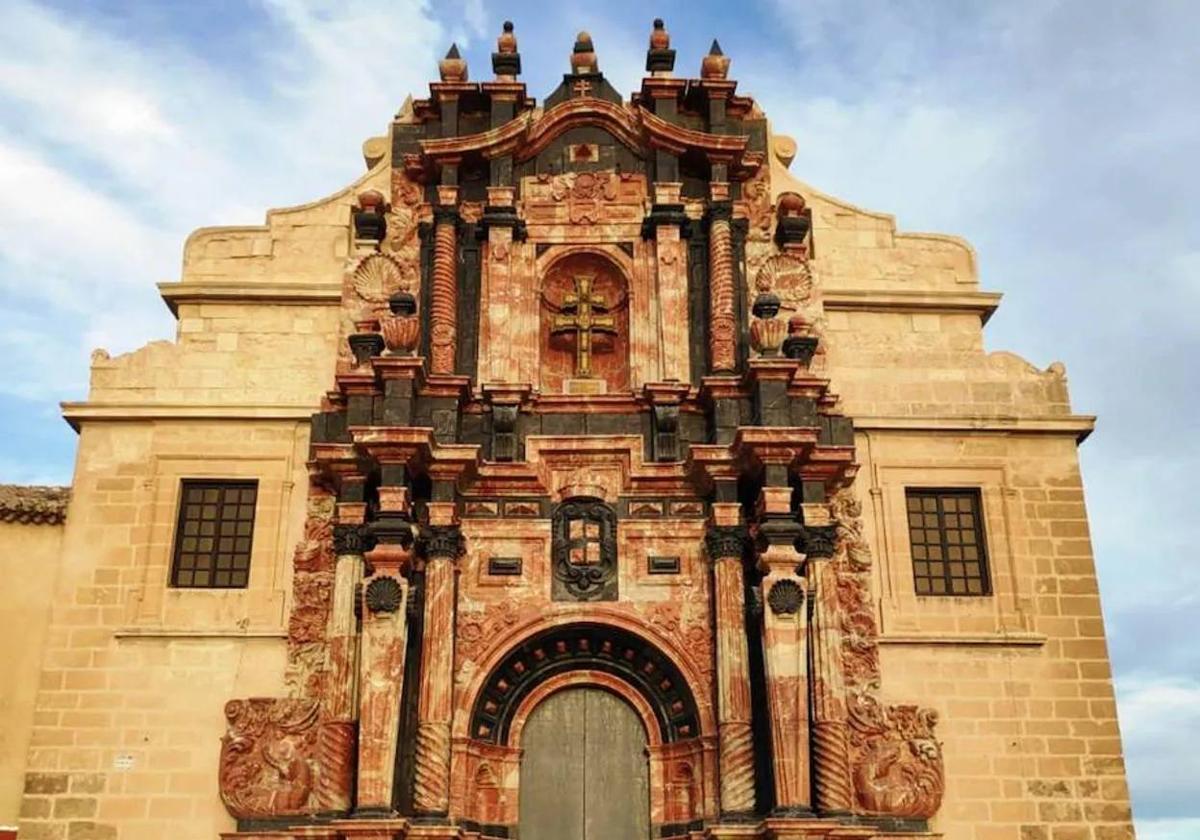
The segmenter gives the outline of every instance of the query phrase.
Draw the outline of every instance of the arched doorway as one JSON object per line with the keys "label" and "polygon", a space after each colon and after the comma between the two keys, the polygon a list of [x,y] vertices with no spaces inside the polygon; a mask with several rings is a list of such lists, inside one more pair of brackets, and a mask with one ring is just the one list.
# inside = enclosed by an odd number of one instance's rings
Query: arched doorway
{"label": "arched doorway", "polygon": [[593,687],[575,687],[554,693],[535,707],[522,729],[518,837],[522,840],[637,840],[650,837],[647,733],[638,715],[628,703],[608,691]]}

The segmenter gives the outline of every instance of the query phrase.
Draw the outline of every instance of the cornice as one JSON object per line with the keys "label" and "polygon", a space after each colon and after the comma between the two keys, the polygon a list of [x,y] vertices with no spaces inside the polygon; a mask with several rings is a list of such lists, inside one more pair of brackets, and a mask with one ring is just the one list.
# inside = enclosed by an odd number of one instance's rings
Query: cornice
{"label": "cornice", "polygon": [[185,282],[164,282],[156,284],[161,296],[172,313],[177,316],[179,304],[206,303],[232,303],[251,302],[291,305],[340,305],[342,292],[340,283],[252,282],[189,281]]}
{"label": "cornice", "polygon": [[856,431],[887,431],[985,433],[1047,434],[1071,435],[1079,442],[1083,442],[1095,428],[1096,416],[1090,415],[1026,416],[1022,417],[968,416],[957,417],[935,416],[924,417],[910,416],[895,417],[885,416],[854,415],[854,426]]}
{"label": "cornice", "polygon": [[826,310],[839,311],[849,311],[941,313],[976,313],[985,324],[996,310],[1002,297],[1001,293],[922,290],[851,289],[828,289],[823,292],[822,297]]}
{"label": "cornice", "polygon": [[94,401],[60,402],[63,417],[77,432],[82,422],[109,422],[163,420],[267,420],[297,422],[306,422],[320,409],[320,405],[248,404],[228,404],[216,405],[173,403],[96,402]]}

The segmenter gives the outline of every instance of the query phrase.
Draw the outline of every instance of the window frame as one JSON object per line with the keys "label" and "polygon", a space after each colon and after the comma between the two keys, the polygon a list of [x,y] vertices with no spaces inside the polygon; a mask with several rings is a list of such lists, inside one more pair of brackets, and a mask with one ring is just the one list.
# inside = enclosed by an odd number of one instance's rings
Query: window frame
{"label": "window frame", "polygon": [[[249,588],[260,491],[258,478],[181,478],[179,480],[179,494],[168,579],[168,587],[175,590],[245,590]],[[233,551],[226,556],[245,557],[244,568],[219,569],[221,553],[219,540],[226,535],[238,540],[241,534],[224,535],[219,532],[223,523],[232,522],[235,526],[246,521],[238,515],[231,519],[222,517],[229,502],[219,499],[216,518],[212,520],[217,530],[212,536],[214,543],[208,553],[207,566],[183,569],[182,564],[187,525],[197,520],[188,517],[189,490],[202,490],[215,489],[223,493],[228,490],[253,490],[254,494],[249,520],[249,533],[244,551]],[[207,572],[209,579],[205,584],[194,583],[194,575],[201,571]],[[217,574],[228,571],[230,583],[217,583]],[[181,583],[183,573],[193,574],[193,582]],[[233,507],[239,507],[247,503],[240,499]],[[237,573],[241,574],[241,582],[233,582]],[[202,552],[189,552],[196,555]]]}
{"label": "window frame", "polygon": [[[977,486],[939,486],[935,487],[905,486],[903,490],[905,531],[908,538],[913,592],[919,598],[988,598],[995,594],[991,554],[988,547],[984,503],[982,488]],[[969,498],[978,555],[980,592],[954,592],[952,581],[957,577],[968,582],[976,578],[972,576],[957,576],[950,574],[950,563],[971,561],[954,561],[949,557],[951,547],[963,543],[951,543],[947,537],[950,530],[967,530],[957,525],[948,530],[945,520],[946,514],[944,503],[948,497]],[[909,508],[910,500],[932,498],[936,500],[937,530],[942,556],[941,561],[917,557],[917,545],[912,538],[914,528],[909,519],[913,512]],[[921,591],[919,580],[938,580],[933,574],[918,574],[918,562],[942,562],[944,570],[941,577],[947,587],[945,592]],[[922,541],[922,547],[932,544]],[[957,515],[963,511],[952,511]],[[923,530],[929,529],[922,525]]]}

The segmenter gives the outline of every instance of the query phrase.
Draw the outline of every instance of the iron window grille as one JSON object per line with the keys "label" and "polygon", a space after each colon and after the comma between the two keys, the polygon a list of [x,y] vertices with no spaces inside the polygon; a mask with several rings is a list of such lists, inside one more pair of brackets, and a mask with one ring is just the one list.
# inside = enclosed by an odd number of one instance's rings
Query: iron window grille
{"label": "iron window grille", "polygon": [[981,495],[979,489],[906,489],[906,510],[912,557],[915,594],[925,596],[984,596],[992,594],[982,514]]}
{"label": "iron window grille", "polygon": [[206,480],[182,479],[171,575],[171,586],[177,588],[209,588],[226,589],[247,587],[252,545],[257,494],[257,480]]}

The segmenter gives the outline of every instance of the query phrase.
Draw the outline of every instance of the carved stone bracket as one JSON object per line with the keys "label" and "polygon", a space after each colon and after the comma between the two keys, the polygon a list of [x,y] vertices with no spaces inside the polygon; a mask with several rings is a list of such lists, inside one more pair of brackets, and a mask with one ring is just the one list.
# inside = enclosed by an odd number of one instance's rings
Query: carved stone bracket
{"label": "carved stone bracket", "polygon": [[911,705],[885,706],[869,693],[864,692],[853,695],[849,710],[849,727],[853,774],[857,804],[869,813],[909,819],[928,819],[936,813],[942,801],[945,788],[942,749],[932,733],[938,717],[935,711]]}
{"label": "carved stone bracket", "polygon": [[311,800],[317,768],[319,701],[310,699],[254,698],[227,702],[225,708],[227,731],[223,738],[219,766],[219,790],[222,801],[231,815],[240,819],[264,818],[309,813],[317,807]]}

